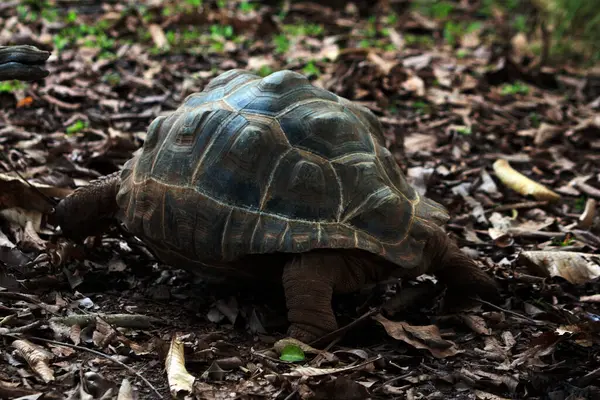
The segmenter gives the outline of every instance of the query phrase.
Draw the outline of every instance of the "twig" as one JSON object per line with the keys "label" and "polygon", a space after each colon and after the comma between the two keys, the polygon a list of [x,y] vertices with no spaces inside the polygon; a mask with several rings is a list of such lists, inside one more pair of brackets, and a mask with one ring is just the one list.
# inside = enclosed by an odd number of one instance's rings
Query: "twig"
{"label": "twig", "polygon": [[549,201],[529,201],[527,202],[522,202],[511,204],[502,205],[489,209],[485,211],[486,213],[491,212],[502,211],[506,211],[514,209],[532,208],[537,207],[548,205]]}
{"label": "twig", "polygon": [[374,393],[383,389],[385,386],[395,382],[399,380],[401,380],[411,376],[415,373],[411,371],[402,375],[392,378],[387,381],[383,382],[380,386],[374,389],[373,392]]}
{"label": "twig", "polygon": [[320,338],[315,340],[308,345],[314,347],[319,343],[331,341],[336,338],[340,336],[355,326],[361,323],[366,319],[379,312],[379,308],[377,308],[367,312],[360,317],[345,326],[338,329],[325,335]]}
{"label": "twig", "polygon": [[[106,359],[122,367],[131,373],[135,375],[145,383],[162,399],[162,394],[144,377],[138,372],[134,369],[107,354],[88,348],[76,345],[53,340],[32,336],[27,336],[27,338],[35,341],[35,340],[60,346],[68,347],[74,349],[90,353]],[[0,333],[0,335],[12,338],[16,340],[20,339],[20,336],[10,334],[6,334]]]}
{"label": "twig", "polygon": [[479,298],[473,297],[469,297],[472,299],[487,305],[498,310],[512,315],[528,321],[538,326],[543,325],[556,326],[550,322],[539,321],[534,319],[518,313],[498,306],[486,301]]}
{"label": "twig", "polygon": [[580,387],[584,387],[589,386],[590,383],[599,378],[600,378],[600,368],[598,368],[578,379],[574,382],[574,385]]}

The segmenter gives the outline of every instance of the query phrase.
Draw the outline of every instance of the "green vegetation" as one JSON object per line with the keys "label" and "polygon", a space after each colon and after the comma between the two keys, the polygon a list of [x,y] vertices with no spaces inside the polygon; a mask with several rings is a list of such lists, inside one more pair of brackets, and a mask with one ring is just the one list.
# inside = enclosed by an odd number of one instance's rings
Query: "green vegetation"
{"label": "green vegetation", "polygon": [[534,112],[533,112],[529,114],[528,117],[530,123],[533,128],[537,128],[540,126],[541,122],[541,117],[538,113]]}
{"label": "green vegetation", "polygon": [[27,84],[23,82],[17,80],[13,80],[11,81],[1,81],[0,84],[0,93],[11,93],[17,90],[25,89],[27,86]]}
{"label": "green vegetation", "polygon": [[503,84],[501,88],[500,93],[503,95],[514,95],[523,94],[525,95],[529,93],[529,88],[525,83],[518,81],[511,84]]}
{"label": "green vegetation", "polygon": [[580,196],[582,197],[577,198],[574,205],[574,211],[580,213],[584,211],[587,200],[588,199],[584,196]]}
{"label": "green vegetation", "polygon": [[264,77],[273,73],[273,71],[271,67],[267,65],[263,65],[258,69],[257,74],[261,76],[262,77]]}
{"label": "green vegetation", "polygon": [[427,103],[423,101],[415,101],[412,105],[412,107],[418,115],[426,115],[431,114],[432,110],[432,107]]}
{"label": "green vegetation", "polygon": [[[600,40],[600,8],[597,1],[578,0],[481,0],[475,14],[475,22],[471,15],[471,23],[461,18],[463,12],[457,1],[412,0],[411,9],[442,24],[444,41],[454,47],[463,35],[482,27],[471,24],[478,24],[477,18],[482,22],[488,21],[498,13],[504,16],[514,33],[526,33],[531,51],[542,56],[545,40],[549,51],[548,60],[584,62],[586,65],[600,61],[600,48],[597,44]],[[497,35],[494,25],[488,25],[486,35]],[[540,27],[549,32],[546,39],[542,34]]]}
{"label": "green vegetation", "polygon": [[88,127],[88,123],[87,121],[77,120],[77,121],[68,127],[67,127],[66,131],[67,135],[72,135],[77,133],[87,128]]}
{"label": "green vegetation", "polygon": [[282,349],[280,357],[281,360],[289,362],[297,362],[305,360],[305,356],[304,352],[300,346],[293,344],[288,344]]}
{"label": "green vegetation", "polygon": [[313,60],[310,60],[304,67],[302,70],[303,73],[309,77],[317,77],[321,75],[321,71],[315,64]]}
{"label": "green vegetation", "polygon": [[422,14],[431,18],[438,19],[446,19],[451,13],[454,9],[454,4],[447,1],[423,0],[417,0],[412,3],[412,9]]}
{"label": "green vegetation", "polygon": [[471,127],[467,126],[456,126],[455,129],[456,132],[462,135],[470,135],[472,134],[472,130]]}

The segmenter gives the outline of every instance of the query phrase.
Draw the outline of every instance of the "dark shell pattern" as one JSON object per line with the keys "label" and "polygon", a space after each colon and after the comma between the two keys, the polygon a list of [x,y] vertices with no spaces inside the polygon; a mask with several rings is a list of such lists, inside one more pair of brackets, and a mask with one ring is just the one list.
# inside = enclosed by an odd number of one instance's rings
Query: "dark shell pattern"
{"label": "dark shell pattern", "polygon": [[117,199],[120,210],[119,217],[127,228],[151,246],[163,261],[183,267],[196,267],[227,263],[252,254],[307,252],[313,249],[361,249],[378,255],[404,268],[415,268],[421,263],[424,243],[432,232],[448,220],[448,213],[440,204],[421,196],[409,185],[391,153],[386,149],[381,126],[375,115],[365,108],[311,84],[303,75],[288,70],[276,72],[263,78],[246,71],[235,69],[224,73],[212,80],[202,92],[190,95],[178,109],[168,116],[157,117],[150,126],[144,145],[125,166]]}

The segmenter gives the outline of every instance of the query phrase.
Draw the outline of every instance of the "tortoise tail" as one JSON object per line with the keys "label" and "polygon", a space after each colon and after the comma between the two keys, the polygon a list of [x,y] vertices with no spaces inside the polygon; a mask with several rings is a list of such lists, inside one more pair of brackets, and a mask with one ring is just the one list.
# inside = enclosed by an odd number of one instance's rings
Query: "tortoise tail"
{"label": "tortoise tail", "polygon": [[462,294],[463,296],[478,295],[482,298],[490,300],[497,300],[499,297],[499,287],[495,280],[478,266],[475,261],[462,251],[453,240],[451,240],[441,229],[435,233],[428,244],[431,250],[432,260],[432,265],[439,280],[446,284],[450,293],[457,295]]}
{"label": "tortoise tail", "polygon": [[70,195],[62,200],[56,207],[53,217],[55,223],[60,226],[65,236],[75,240],[82,240],[89,236],[101,233],[107,226],[114,217],[118,209],[116,201],[116,197],[120,184],[120,171],[102,177],[92,181],[87,185],[79,188]]}

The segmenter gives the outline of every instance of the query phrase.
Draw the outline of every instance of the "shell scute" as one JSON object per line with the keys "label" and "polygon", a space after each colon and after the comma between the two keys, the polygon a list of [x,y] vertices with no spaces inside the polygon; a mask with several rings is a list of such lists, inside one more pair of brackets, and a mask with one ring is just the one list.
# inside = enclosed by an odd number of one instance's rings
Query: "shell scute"
{"label": "shell scute", "polygon": [[307,150],[327,159],[333,159],[353,152],[373,152],[373,146],[370,138],[362,128],[358,119],[344,107],[336,103],[317,101],[309,105],[299,105],[288,110],[277,117],[290,142],[293,146]]}
{"label": "shell scute", "polygon": [[337,101],[337,96],[324,90],[311,85],[309,81],[303,76],[297,73],[282,71],[278,71],[260,80],[253,81],[241,87],[234,91],[226,97],[227,103],[240,111],[262,115],[270,116],[274,116],[278,114],[288,107],[298,102],[305,100],[322,100]]}
{"label": "shell scute", "polygon": [[328,162],[309,153],[304,153],[296,148],[286,152],[279,162],[268,185],[268,190],[265,194],[264,208],[265,212],[283,216],[292,219],[311,221],[335,221],[340,202],[339,191],[339,185],[335,173]]}

